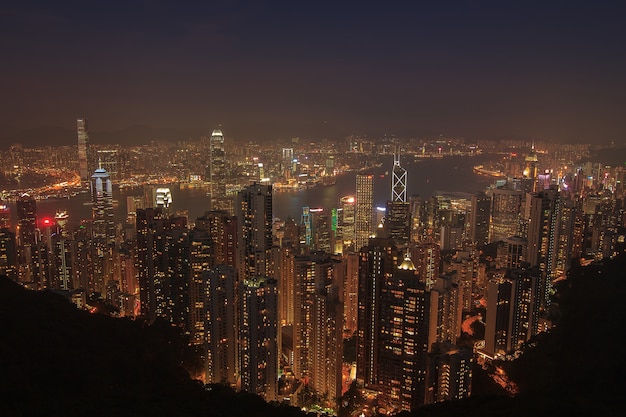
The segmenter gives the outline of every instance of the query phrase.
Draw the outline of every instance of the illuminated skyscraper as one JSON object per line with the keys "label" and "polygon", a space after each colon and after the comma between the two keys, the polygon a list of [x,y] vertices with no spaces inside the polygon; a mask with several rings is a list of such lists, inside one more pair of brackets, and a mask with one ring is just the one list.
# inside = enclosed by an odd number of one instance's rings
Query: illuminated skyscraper
{"label": "illuminated skyscraper", "polygon": [[392,170],[391,197],[391,202],[401,202],[406,203],[407,201],[406,193],[407,185],[407,170],[400,166],[400,153],[399,148],[395,154],[394,152],[394,164]]}
{"label": "illuminated skyscraper", "polygon": [[83,118],[79,118],[77,121],[78,152],[79,174],[82,181],[89,181],[88,155],[88,151],[87,151],[89,140],[87,124],[87,120]]}
{"label": "illuminated skyscraper", "polygon": [[37,226],[36,203],[34,198],[27,194],[22,194],[18,199],[16,203],[17,223],[18,221],[17,230],[18,244],[20,247],[33,245],[35,242],[35,233]]}
{"label": "illuminated skyscraper", "polygon": [[108,172],[101,168],[97,168],[91,178],[91,184],[93,223],[93,251],[94,287],[92,290],[100,292],[104,294],[106,286],[113,278],[113,255],[115,240],[115,228],[113,207],[112,184]]}
{"label": "illuminated skyscraper", "polygon": [[368,243],[368,239],[373,231],[373,175],[356,174],[356,195],[355,218],[355,250],[357,251]]}
{"label": "illuminated skyscraper", "polygon": [[224,137],[221,130],[216,129],[212,133],[210,140],[210,160],[211,208],[214,210],[226,210],[230,212],[232,209],[230,201],[226,195],[226,185],[227,169],[226,165]]}
{"label": "illuminated skyscraper", "polygon": [[277,400],[278,388],[278,292],[277,282],[274,278],[262,277],[256,277],[251,279],[240,280],[238,287],[238,329],[239,333],[238,354],[239,374],[241,390],[259,395],[267,401]]}
{"label": "illuminated skyscraper", "polygon": [[252,279],[259,277],[273,277],[273,266],[271,260],[271,252],[273,243],[272,232],[272,185],[252,184],[238,193],[235,210],[238,224],[238,231],[237,260],[239,280]]}
{"label": "illuminated skyscraper", "polygon": [[520,224],[522,207],[523,195],[522,191],[498,188],[493,190],[492,194],[490,219],[489,228],[489,241],[493,242],[505,239],[511,236],[518,235]]}

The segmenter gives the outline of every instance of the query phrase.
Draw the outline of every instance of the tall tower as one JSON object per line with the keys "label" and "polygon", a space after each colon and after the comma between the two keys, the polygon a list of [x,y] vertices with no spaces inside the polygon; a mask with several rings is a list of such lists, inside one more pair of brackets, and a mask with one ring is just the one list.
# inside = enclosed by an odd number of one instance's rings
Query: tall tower
{"label": "tall tower", "polygon": [[355,250],[359,251],[363,246],[367,245],[369,238],[373,230],[373,175],[356,174],[356,195],[355,218]]}
{"label": "tall tower", "polygon": [[104,294],[107,283],[113,279],[113,249],[115,242],[115,226],[113,214],[113,208],[112,185],[108,172],[101,168],[97,168],[91,178],[91,186],[93,222],[93,247],[94,253],[93,257],[94,285],[93,290],[100,292]]}
{"label": "tall tower", "polygon": [[88,181],[89,179],[88,158],[88,154],[87,150],[89,139],[88,135],[87,120],[83,118],[79,118],[77,121],[77,128],[78,150],[79,174],[82,181]]}
{"label": "tall tower", "polygon": [[17,223],[18,221],[17,230],[18,245],[21,247],[34,245],[35,241],[35,233],[37,226],[36,203],[35,199],[28,194],[22,194],[18,199],[16,203]]}
{"label": "tall tower", "polygon": [[216,129],[212,133],[210,140],[210,160],[211,208],[214,210],[224,210],[231,211],[229,201],[226,196],[226,167],[225,154],[224,137],[221,130]]}
{"label": "tall tower", "polygon": [[392,169],[391,198],[391,202],[401,202],[406,203],[407,201],[406,195],[407,181],[407,170],[400,166],[400,151],[399,146],[397,150],[394,154],[394,164]]}
{"label": "tall tower", "polygon": [[238,223],[238,236],[237,259],[239,280],[252,279],[258,277],[273,277],[273,266],[271,262],[271,252],[273,243],[272,236],[272,185],[252,184],[238,193],[235,211]]}

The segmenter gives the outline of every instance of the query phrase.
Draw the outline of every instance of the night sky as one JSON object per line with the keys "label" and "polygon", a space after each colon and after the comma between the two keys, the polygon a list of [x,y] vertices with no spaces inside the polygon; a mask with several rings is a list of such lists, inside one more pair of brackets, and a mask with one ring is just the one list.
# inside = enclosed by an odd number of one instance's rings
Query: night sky
{"label": "night sky", "polygon": [[0,133],[46,126],[74,129],[76,117],[88,117],[91,131],[113,131],[139,125],[160,128],[191,129],[209,132],[220,124],[226,135],[243,140],[263,140],[294,137],[340,139],[351,134],[417,136],[447,135],[478,139],[518,138],[567,142],[626,142],[626,2],[588,1],[432,1],[394,2],[206,1],[68,1],[3,2],[0,13]]}

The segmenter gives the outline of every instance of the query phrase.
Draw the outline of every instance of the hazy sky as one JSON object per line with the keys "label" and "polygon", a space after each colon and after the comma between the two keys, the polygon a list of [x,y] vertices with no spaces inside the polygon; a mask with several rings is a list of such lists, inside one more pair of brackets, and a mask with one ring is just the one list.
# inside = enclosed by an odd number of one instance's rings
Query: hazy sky
{"label": "hazy sky", "polygon": [[340,138],[350,134],[448,135],[472,138],[530,138],[568,142],[626,141],[626,2],[588,1],[406,1],[398,2],[202,1],[52,1],[14,2],[0,6],[0,127],[58,126],[74,129],[76,117],[86,116],[93,131],[117,130],[138,124],[157,127],[214,129],[220,123],[226,135],[244,139],[265,139],[298,136]]}

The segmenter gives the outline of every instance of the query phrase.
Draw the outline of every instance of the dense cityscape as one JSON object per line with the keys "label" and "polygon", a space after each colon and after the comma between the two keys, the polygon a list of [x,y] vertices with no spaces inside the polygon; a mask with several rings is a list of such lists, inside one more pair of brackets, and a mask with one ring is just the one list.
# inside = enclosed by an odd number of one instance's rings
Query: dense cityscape
{"label": "dense cityscape", "polygon": [[[497,362],[515,359],[529,342],[558,326],[559,308],[553,301],[555,283],[566,279],[569,269],[612,258],[625,249],[624,185],[626,168],[593,162],[591,145],[557,145],[531,141],[468,141],[458,138],[417,138],[349,136],[343,141],[293,139],[268,143],[238,143],[218,127],[205,137],[176,142],[153,142],[143,146],[103,145],[90,142],[87,119],[77,119],[76,145],[34,148],[14,144],[0,155],[0,274],[30,290],[60,293],[80,310],[152,323],[164,321],[182,332],[201,365],[187,371],[208,387],[218,384],[320,414],[376,415],[416,410],[424,405],[470,398],[476,366],[484,370],[511,396],[518,391]],[[428,195],[412,195],[406,191],[413,172],[405,168],[410,160],[489,157],[474,167],[474,174],[488,179],[489,186],[479,193],[455,190]],[[354,174],[354,192],[341,197],[333,207],[302,207],[298,215],[279,218],[273,214],[274,195],[335,186],[338,178]],[[60,209],[53,218],[37,216],[37,203],[72,200],[88,193],[91,217],[76,218]],[[172,209],[172,187],[199,189],[209,199],[202,216],[191,219],[186,208]],[[384,168],[388,189],[386,207],[374,207],[372,168]],[[118,201],[120,190],[133,190],[125,201]],[[443,170],[432,175],[452,175]]]}

